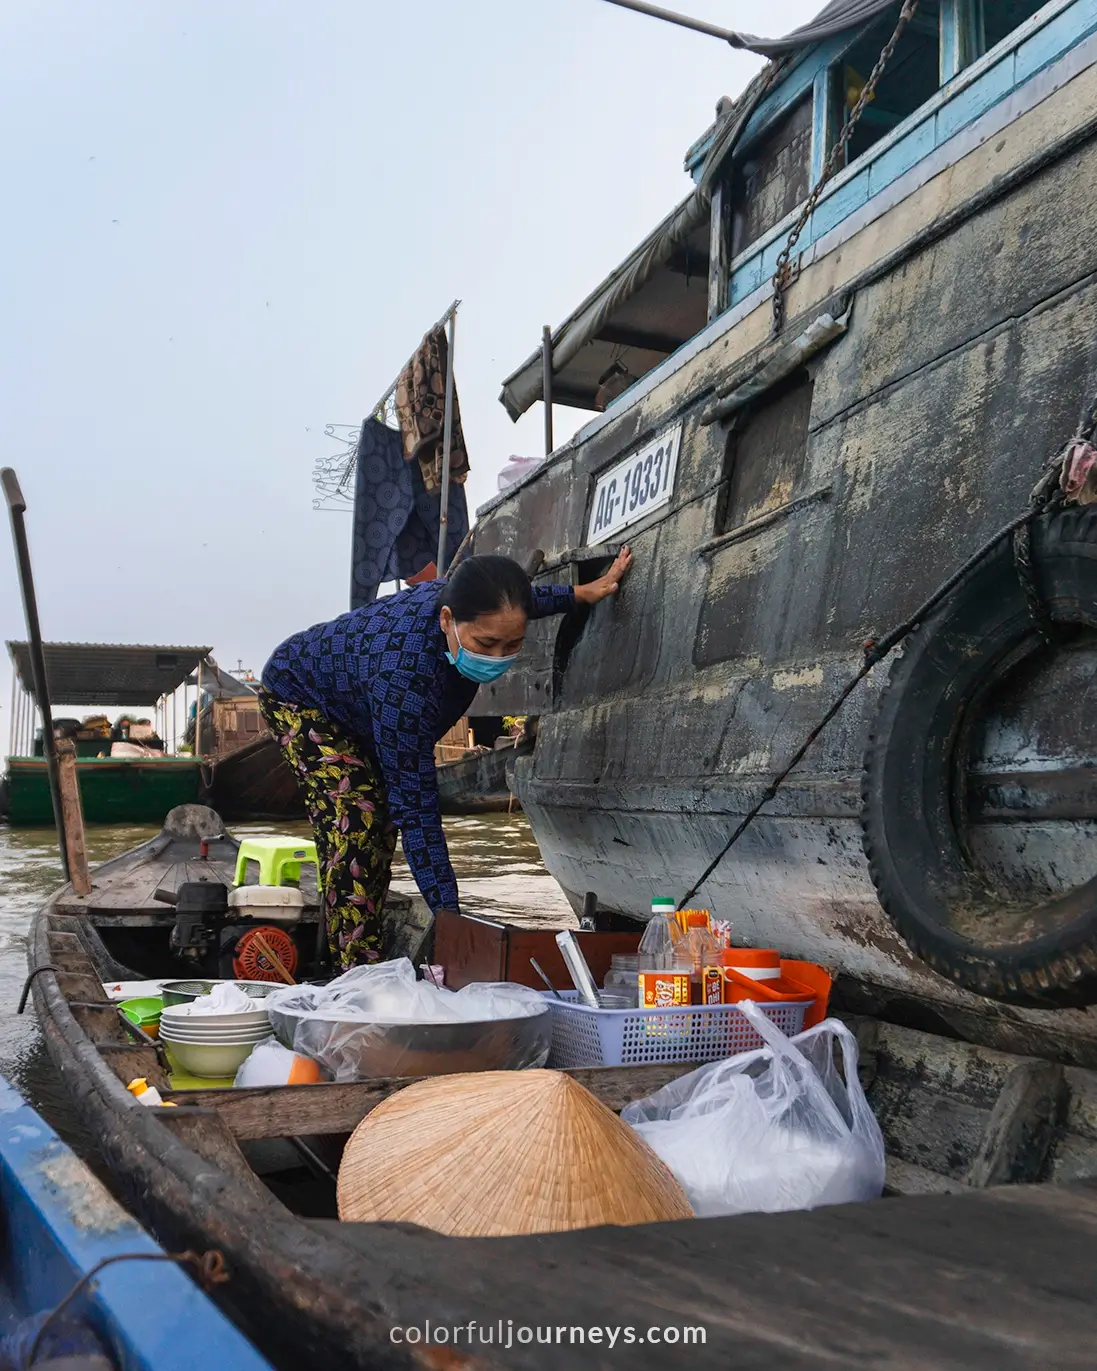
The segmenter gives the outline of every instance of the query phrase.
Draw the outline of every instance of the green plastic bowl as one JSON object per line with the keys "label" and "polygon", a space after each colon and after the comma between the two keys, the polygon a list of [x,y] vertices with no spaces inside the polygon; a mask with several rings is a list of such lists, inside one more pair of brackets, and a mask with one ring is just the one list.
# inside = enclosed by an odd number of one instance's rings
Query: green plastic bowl
{"label": "green plastic bowl", "polygon": [[119,1006],[129,1021],[151,1036],[157,1035],[164,1002],[161,997],[130,998],[121,1002]]}

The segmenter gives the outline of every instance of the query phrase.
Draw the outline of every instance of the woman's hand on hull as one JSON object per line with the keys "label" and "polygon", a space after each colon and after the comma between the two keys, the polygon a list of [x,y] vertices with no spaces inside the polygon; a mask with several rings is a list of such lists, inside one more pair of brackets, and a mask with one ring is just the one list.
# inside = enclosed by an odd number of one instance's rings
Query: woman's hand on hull
{"label": "woman's hand on hull", "polygon": [[603,576],[592,582],[575,586],[574,590],[576,603],[592,605],[616,593],[622,580],[631,567],[633,559],[632,551],[626,544],[621,549],[610,568]]}

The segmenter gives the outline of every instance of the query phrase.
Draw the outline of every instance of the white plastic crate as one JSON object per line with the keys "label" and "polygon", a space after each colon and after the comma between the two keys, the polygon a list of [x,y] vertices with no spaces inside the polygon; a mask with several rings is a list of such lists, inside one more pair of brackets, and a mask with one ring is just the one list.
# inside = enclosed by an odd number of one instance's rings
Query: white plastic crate
{"label": "white plastic crate", "polygon": [[[553,1014],[553,1037],[547,1065],[551,1068],[621,1066],[676,1062],[701,1063],[719,1060],[762,1046],[762,1040],[737,1005],[685,1006],[666,1009],[592,1009],[579,1002],[577,991],[564,991],[562,1001],[547,995]],[[801,1032],[806,1013],[813,1000],[798,1002],[759,1003],[759,1008],[789,1037]]]}

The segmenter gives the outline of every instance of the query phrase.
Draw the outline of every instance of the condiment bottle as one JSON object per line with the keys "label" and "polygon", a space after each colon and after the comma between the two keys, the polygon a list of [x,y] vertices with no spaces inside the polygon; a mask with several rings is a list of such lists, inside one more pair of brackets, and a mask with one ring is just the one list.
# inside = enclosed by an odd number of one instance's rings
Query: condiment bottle
{"label": "condiment bottle", "polygon": [[717,964],[718,945],[709,930],[709,916],[707,911],[690,911],[687,917],[687,927],[685,942],[689,957],[691,985],[691,1004],[705,1004],[703,984],[705,969]]}
{"label": "condiment bottle", "polygon": [[142,1105],[153,1106],[175,1107],[175,1102],[165,1102],[156,1087],[150,1087],[146,1078],[135,1078],[127,1087],[128,1091],[135,1096]]}
{"label": "condiment bottle", "polygon": [[[639,1007],[664,1008],[689,1003],[689,960],[682,932],[675,918],[675,901],[665,898],[654,898],[652,902],[652,914],[639,945],[637,967],[638,1001]],[[685,965],[680,967],[680,949],[685,955]]]}

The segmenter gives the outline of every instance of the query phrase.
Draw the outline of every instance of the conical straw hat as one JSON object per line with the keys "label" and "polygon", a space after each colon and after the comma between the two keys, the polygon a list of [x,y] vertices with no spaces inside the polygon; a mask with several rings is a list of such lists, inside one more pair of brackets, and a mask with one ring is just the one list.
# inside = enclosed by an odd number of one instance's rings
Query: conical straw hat
{"label": "conical straw hat", "polygon": [[419,1082],[389,1097],[362,1121],[347,1144],[338,1175],[338,1213],[344,1221],[403,1221],[455,1236],[506,1236],[605,1225],[631,1225],[693,1216],[686,1196],[666,1166],[632,1129],[568,1075],[535,1069],[449,1075]]}

